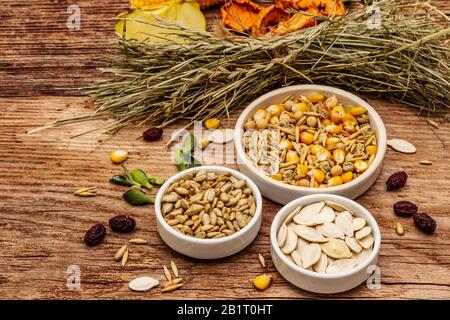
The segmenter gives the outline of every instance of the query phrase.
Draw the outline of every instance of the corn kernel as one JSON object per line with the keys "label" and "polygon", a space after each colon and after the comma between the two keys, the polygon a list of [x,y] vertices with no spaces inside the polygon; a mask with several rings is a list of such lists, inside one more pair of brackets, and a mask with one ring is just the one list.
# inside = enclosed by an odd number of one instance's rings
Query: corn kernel
{"label": "corn kernel", "polygon": [[316,169],[311,169],[308,173],[308,174],[310,177],[314,177],[314,180],[318,183],[322,183],[324,181],[325,177],[325,175],[323,171],[315,168]]}
{"label": "corn kernel", "polygon": [[326,97],[322,94],[318,93],[314,94],[313,94],[307,97],[310,102],[315,103],[320,102],[318,101],[323,101],[325,98]]}
{"label": "corn kernel", "polygon": [[305,102],[302,102],[298,103],[292,107],[292,112],[296,112],[298,111],[305,112],[309,111],[309,106]]}
{"label": "corn kernel", "polygon": [[296,151],[288,151],[286,157],[286,162],[292,162],[299,163],[300,159],[300,158]]}
{"label": "corn kernel", "polygon": [[263,118],[259,118],[255,120],[257,129],[265,129],[267,128],[269,123],[268,120],[269,119]]}
{"label": "corn kernel", "polygon": [[301,177],[302,178],[304,178],[307,174],[309,170],[307,166],[303,164],[299,164],[296,169],[297,175]]}
{"label": "corn kernel", "polygon": [[284,110],[284,105],[282,104],[273,104],[275,105],[270,105],[267,109],[267,111],[271,113],[272,117],[273,116],[279,117]]}
{"label": "corn kernel", "polygon": [[341,175],[342,183],[346,183],[352,180],[353,178],[353,173],[352,171],[348,171],[346,172]]}
{"label": "corn kernel", "polygon": [[291,150],[293,149],[293,145],[291,141],[287,139],[282,139],[279,144],[278,147],[279,149],[284,150]]}
{"label": "corn kernel", "polygon": [[216,118],[211,118],[207,120],[206,120],[204,124],[207,129],[217,129],[220,125],[220,120]]}
{"label": "corn kernel", "polygon": [[303,117],[304,113],[301,111],[296,111],[293,115],[294,119],[297,121],[298,121]]}
{"label": "corn kernel", "polygon": [[111,154],[111,158],[112,162],[118,164],[126,160],[127,158],[128,152],[124,150],[120,150],[120,149],[118,150],[114,150]]}
{"label": "corn kernel", "polygon": [[282,180],[282,176],[281,173],[273,173],[272,175],[271,173],[271,178],[277,181],[281,181]]}
{"label": "corn kernel", "polygon": [[350,107],[349,110],[350,114],[354,116],[357,116],[362,114],[366,112],[367,111],[365,107],[361,106],[353,106],[355,107]]}
{"label": "corn kernel", "polygon": [[337,186],[342,184],[342,178],[339,176],[335,176],[331,178],[328,181],[327,185],[328,187]]}
{"label": "corn kernel", "polygon": [[336,145],[336,144],[340,142],[340,139],[336,137],[330,137],[326,139],[326,143],[327,147],[332,147]]}
{"label": "corn kernel", "polygon": [[324,148],[322,145],[315,144],[311,146],[310,145],[310,150],[312,155],[316,155],[316,153],[320,150]]}
{"label": "corn kernel", "polygon": [[279,120],[278,116],[272,116],[269,121],[270,124],[275,125],[279,124]]}
{"label": "corn kernel", "polygon": [[333,152],[333,158],[336,162],[337,163],[343,163],[345,160],[345,152],[341,149],[335,149]]}
{"label": "corn kernel", "polygon": [[330,124],[326,126],[326,131],[329,133],[333,134],[337,134],[341,133],[342,129],[343,128],[339,125],[334,124]]}
{"label": "corn kernel", "polygon": [[260,290],[264,290],[268,288],[271,282],[271,276],[264,274],[262,275],[260,275],[254,278],[253,282],[254,286]]}
{"label": "corn kernel", "polygon": [[331,168],[330,172],[332,176],[338,176],[342,175],[343,171],[342,167],[340,165],[336,165]]}
{"label": "corn kernel", "polygon": [[346,132],[351,134],[352,133],[356,132],[356,128],[354,123],[352,122],[354,121],[344,121],[343,124],[343,128],[345,132],[346,130]]}
{"label": "corn kernel", "polygon": [[312,143],[314,139],[314,135],[312,133],[306,132],[302,132],[301,135],[301,142],[306,144],[308,145]]}
{"label": "corn kernel", "polygon": [[349,112],[345,113],[342,119],[343,123],[345,121],[350,121],[354,123],[355,125],[357,122],[356,118],[349,113],[347,113]]}
{"label": "corn kernel", "polygon": [[268,114],[267,110],[263,109],[259,109],[254,113],[253,117],[255,121],[258,119],[266,119],[266,118]]}
{"label": "corn kernel", "polygon": [[324,161],[332,157],[330,153],[327,149],[323,148],[316,152],[316,158],[319,162]]}
{"label": "corn kernel", "polygon": [[338,105],[338,106],[333,107],[332,111],[330,113],[330,118],[333,123],[337,124],[341,122],[344,116],[345,112],[345,111],[343,107]]}
{"label": "corn kernel", "polygon": [[297,180],[296,183],[297,186],[305,187],[309,187],[310,183],[309,180],[305,179],[300,179],[302,180]]}
{"label": "corn kernel", "polygon": [[377,146],[373,145],[370,145],[366,147],[366,152],[371,155],[376,155],[377,151]]}
{"label": "corn kernel", "polygon": [[367,170],[368,166],[369,166],[367,161],[361,160],[359,159],[355,161],[353,165],[356,172],[358,173],[362,173]]}
{"label": "corn kernel", "polygon": [[327,119],[322,120],[322,125],[325,127],[331,124],[332,123],[330,119],[326,118]]}
{"label": "corn kernel", "polygon": [[310,182],[309,187],[314,188],[319,188],[319,183],[316,181],[315,181],[311,184]]}

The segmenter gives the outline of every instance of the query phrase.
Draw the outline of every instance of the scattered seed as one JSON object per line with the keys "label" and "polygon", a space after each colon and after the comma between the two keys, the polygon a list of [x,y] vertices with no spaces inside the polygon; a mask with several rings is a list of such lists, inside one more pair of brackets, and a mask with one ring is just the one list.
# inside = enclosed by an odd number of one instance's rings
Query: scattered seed
{"label": "scattered seed", "polygon": [[439,128],[439,123],[438,123],[435,121],[428,119],[427,120],[428,124],[429,124],[437,129]]}
{"label": "scattered seed", "polygon": [[165,276],[168,281],[171,281],[172,279],[171,275],[167,267],[165,266],[167,265],[163,265],[163,268]]}
{"label": "scattered seed", "polygon": [[408,154],[417,152],[416,151],[416,147],[408,141],[400,139],[390,139],[392,140],[387,140],[387,145],[389,146],[396,151],[403,153],[407,153]]}
{"label": "scattered seed", "polygon": [[420,163],[418,164],[427,165],[432,165],[432,162],[427,160],[422,160],[418,162]]}
{"label": "scattered seed", "polygon": [[179,276],[178,270],[177,266],[174,261],[171,260],[170,263],[172,271],[176,278],[180,277]]}
{"label": "scattered seed", "polygon": [[128,248],[127,245],[125,245],[121,247],[116,253],[114,257],[115,262],[116,261],[119,261],[123,256],[125,252],[126,252]]}
{"label": "scattered seed", "polygon": [[404,234],[404,229],[402,225],[401,226],[400,222],[396,222],[395,226],[395,230],[397,234],[401,236],[402,235]]}
{"label": "scattered seed", "polygon": [[134,244],[147,244],[148,242],[149,241],[139,238],[134,238],[136,239],[131,239],[127,242]]}
{"label": "scattered seed", "polygon": [[175,290],[183,286],[183,283],[178,283],[180,284],[175,284],[162,289],[162,292],[167,292]]}
{"label": "scattered seed", "polygon": [[128,247],[123,254],[122,258],[121,263],[122,268],[124,268],[128,260],[129,254],[129,252]]}
{"label": "scattered seed", "polygon": [[183,278],[176,278],[169,281],[166,281],[163,286],[163,288],[166,288],[170,286],[178,284],[183,282]]}
{"label": "scattered seed", "polygon": [[141,291],[139,292],[147,291],[159,285],[159,281],[156,279],[149,277],[140,277],[133,280],[129,283],[129,288],[134,291]]}
{"label": "scattered seed", "polygon": [[269,275],[263,274],[264,275],[260,275],[254,278],[253,282],[254,286],[260,290],[264,290],[268,288],[271,282],[271,278],[273,278]]}
{"label": "scattered seed", "polygon": [[266,265],[264,257],[260,254],[258,254],[258,258],[260,262],[262,267],[265,268]]}
{"label": "scattered seed", "polygon": [[96,187],[90,187],[88,188],[82,188],[74,192],[73,195],[84,197],[96,196]]}

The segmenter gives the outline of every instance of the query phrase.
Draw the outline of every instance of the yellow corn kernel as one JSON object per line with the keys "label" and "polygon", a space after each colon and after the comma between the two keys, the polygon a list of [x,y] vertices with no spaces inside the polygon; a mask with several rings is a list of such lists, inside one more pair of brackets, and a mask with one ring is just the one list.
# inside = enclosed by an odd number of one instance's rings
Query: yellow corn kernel
{"label": "yellow corn kernel", "polygon": [[312,143],[314,139],[314,135],[312,133],[306,132],[302,132],[300,138],[301,142],[306,144],[308,145]]}
{"label": "yellow corn kernel", "polygon": [[327,147],[332,147],[336,145],[336,144],[340,142],[340,139],[336,137],[330,137],[326,139],[326,143]]}
{"label": "yellow corn kernel", "polygon": [[271,282],[271,276],[264,274],[262,275],[260,275],[254,278],[253,281],[254,286],[260,290],[264,290],[268,288]]}
{"label": "yellow corn kernel", "polygon": [[279,117],[284,110],[284,105],[282,104],[276,104],[274,105],[270,105],[267,109],[267,111],[271,113],[272,117],[273,116]]}
{"label": "yellow corn kernel", "polygon": [[257,119],[266,119],[266,118],[268,114],[267,110],[263,109],[259,109],[254,113],[253,118],[256,122]]}
{"label": "yellow corn kernel", "polygon": [[[141,7],[158,4],[168,2],[168,0],[130,0],[130,7],[133,9],[141,8]],[[224,2],[224,0],[196,0],[202,9],[204,9],[213,6],[217,4],[220,4]]]}
{"label": "yellow corn kernel", "polygon": [[353,173],[352,171],[348,171],[346,172],[341,175],[342,183],[346,183],[352,180],[353,178]]}
{"label": "yellow corn kernel", "polygon": [[112,162],[118,164],[126,160],[127,158],[128,152],[124,150],[120,150],[120,149],[118,150],[114,150],[111,154],[111,158]]}
{"label": "yellow corn kernel", "polygon": [[282,139],[279,144],[278,147],[279,149],[284,150],[291,150],[293,149],[293,145],[291,141],[287,139]]}
{"label": "yellow corn kernel", "polygon": [[335,149],[333,152],[333,158],[336,162],[337,163],[343,163],[345,160],[345,152],[341,149]]}
{"label": "yellow corn kernel", "polygon": [[339,125],[334,124],[330,124],[326,126],[326,131],[329,133],[333,134],[337,134],[341,133],[342,129],[343,128]]}
{"label": "yellow corn kernel", "polygon": [[307,166],[303,164],[299,164],[296,169],[297,175],[301,177],[302,178],[304,178],[307,174],[309,170]]}
{"label": "yellow corn kernel", "polygon": [[292,112],[294,112],[294,113],[299,111],[304,112],[305,112],[309,111],[309,107],[305,102],[301,102],[296,104],[292,107]]}
{"label": "yellow corn kernel", "polygon": [[323,171],[319,169],[315,168],[316,169],[312,169],[308,172],[308,176],[313,177],[314,177],[314,180],[318,183],[322,183],[324,181],[325,177],[325,175]]}
{"label": "yellow corn kernel", "polygon": [[361,106],[353,106],[355,107],[350,107],[349,110],[350,114],[354,116],[357,116],[362,114],[366,112],[367,111],[365,107]]}
{"label": "yellow corn kernel", "polygon": [[286,155],[286,162],[292,162],[299,163],[300,159],[300,158],[296,151],[288,151]]}
{"label": "yellow corn kernel", "polygon": [[270,124],[275,125],[279,124],[279,120],[278,116],[272,116],[269,121]]}
{"label": "yellow corn kernel", "polygon": [[362,173],[367,170],[368,166],[369,166],[367,161],[361,160],[359,159],[355,161],[353,165],[356,172],[358,173]]}
{"label": "yellow corn kernel", "polygon": [[366,147],[366,152],[371,155],[376,155],[377,151],[377,146],[373,145],[370,145]]}
{"label": "yellow corn kernel", "polygon": [[320,150],[324,148],[322,145],[315,144],[309,147],[312,155],[316,155],[316,153]]}
{"label": "yellow corn kernel", "polygon": [[340,165],[336,165],[331,168],[330,172],[332,176],[338,176],[342,175],[343,171],[342,167]]}
{"label": "yellow corn kernel", "polygon": [[355,125],[357,122],[357,121],[355,117],[349,113],[347,113],[349,112],[345,113],[342,119],[343,123],[345,121],[352,121]]}
{"label": "yellow corn kernel", "polygon": [[295,184],[298,186],[305,187],[309,187],[310,185],[310,184],[309,180],[302,178],[304,179],[297,180]]}
{"label": "yellow corn kernel", "polygon": [[325,127],[331,124],[332,123],[330,119],[326,118],[327,119],[322,120],[322,125]]}
{"label": "yellow corn kernel", "polygon": [[343,128],[345,132],[346,130],[346,132],[351,134],[352,133],[356,132],[356,128],[354,123],[352,122],[354,121],[344,121],[343,124]]}
{"label": "yellow corn kernel", "polygon": [[275,180],[280,181],[282,180],[282,176],[281,173],[272,173],[271,176],[271,178]]}
{"label": "yellow corn kernel", "polygon": [[328,181],[327,186],[329,187],[341,185],[343,182],[341,177],[339,176],[335,176],[331,178]]}
{"label": "yellow corn kernel", "polygon": [[220,120],[216,118],[211,118],[207,120],[206,120],[204,124],[207,129],[217,129],[220,125]]}
{"label": "yellow corn kernel", "polygon": [[344,116],[345,112],[345,111],[343,107],[338,105],[338,106],[333,107],[333,108],[330,113],[330,118],[333,123],[337,124],[341,122]]}
{"label": "yellow corn kernel", "polygon": [[323,94],[317,93],[315,94],[313,94],[307,97],[308,100],[313,103],[318,103],[316,102],[322,101],[326,98],[325,97]]}
{"label": "yellow corn kernel", "polygon": [[330,152],[327,149],[323,148],[318,151],[317,152],[315,156],[316,156],[316,158],[319,162],[324,161],[332,157],[331,156]]}

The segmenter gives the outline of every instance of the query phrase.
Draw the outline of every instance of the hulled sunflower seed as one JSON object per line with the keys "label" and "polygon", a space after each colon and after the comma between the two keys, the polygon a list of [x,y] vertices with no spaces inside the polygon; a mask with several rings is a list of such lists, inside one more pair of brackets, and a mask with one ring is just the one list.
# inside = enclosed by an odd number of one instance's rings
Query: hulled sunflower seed
{"label": "hulled sunflower seed", "polygon": [[121,260],[121,259],[123,256],[125,252],[128,248],[127,245],[125,245],[121,247],[116,253],[114,257],[114,260],[117,261]]}
{"label": "hulled sunflower seed", "polygon": [[147,244],[148,242],[149,241],[139,238],[134,238],[136,239],[131,239],[127,242],[134,244]]}
{"label": "hulled sunflower seed", "polygon": [[163,268],[165,276],[168,281],[171,281],[172,279],[171,275],[166,265],[163,265]]}

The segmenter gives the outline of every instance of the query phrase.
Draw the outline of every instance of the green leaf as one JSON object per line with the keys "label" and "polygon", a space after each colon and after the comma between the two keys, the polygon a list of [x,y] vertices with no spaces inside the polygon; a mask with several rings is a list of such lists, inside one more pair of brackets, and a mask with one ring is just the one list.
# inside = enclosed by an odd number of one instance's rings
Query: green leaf
{"label": "green leaf", "polygon": [[132,181],[129,180],[126,176],[122,175],[115,175],[110,178],[110,182],[121,185],[128,186],[132,186],[134,185]]}
{"label": "green leaf", "polygon": [[134,180],[130,173],[130,172],[126,166],[122,164],[121,165],[121,166],[125,174],[129,181],[133,183],[133,185],[138,186],[140,187],[141,185],[135,181]]}
{"label": "green leaf", "polygon": [[143,187],[150,189],[154,187],[149,183],[147,175],[142,169],[133,169],[130,174],[133,180]]}
{"label": "green leaf", "polygon": [[129,204],[134,205],[142,205],[155,202],[155,199],[146,195],[143,191],[136,189],[130,189],[123,194],[123,197]]}

